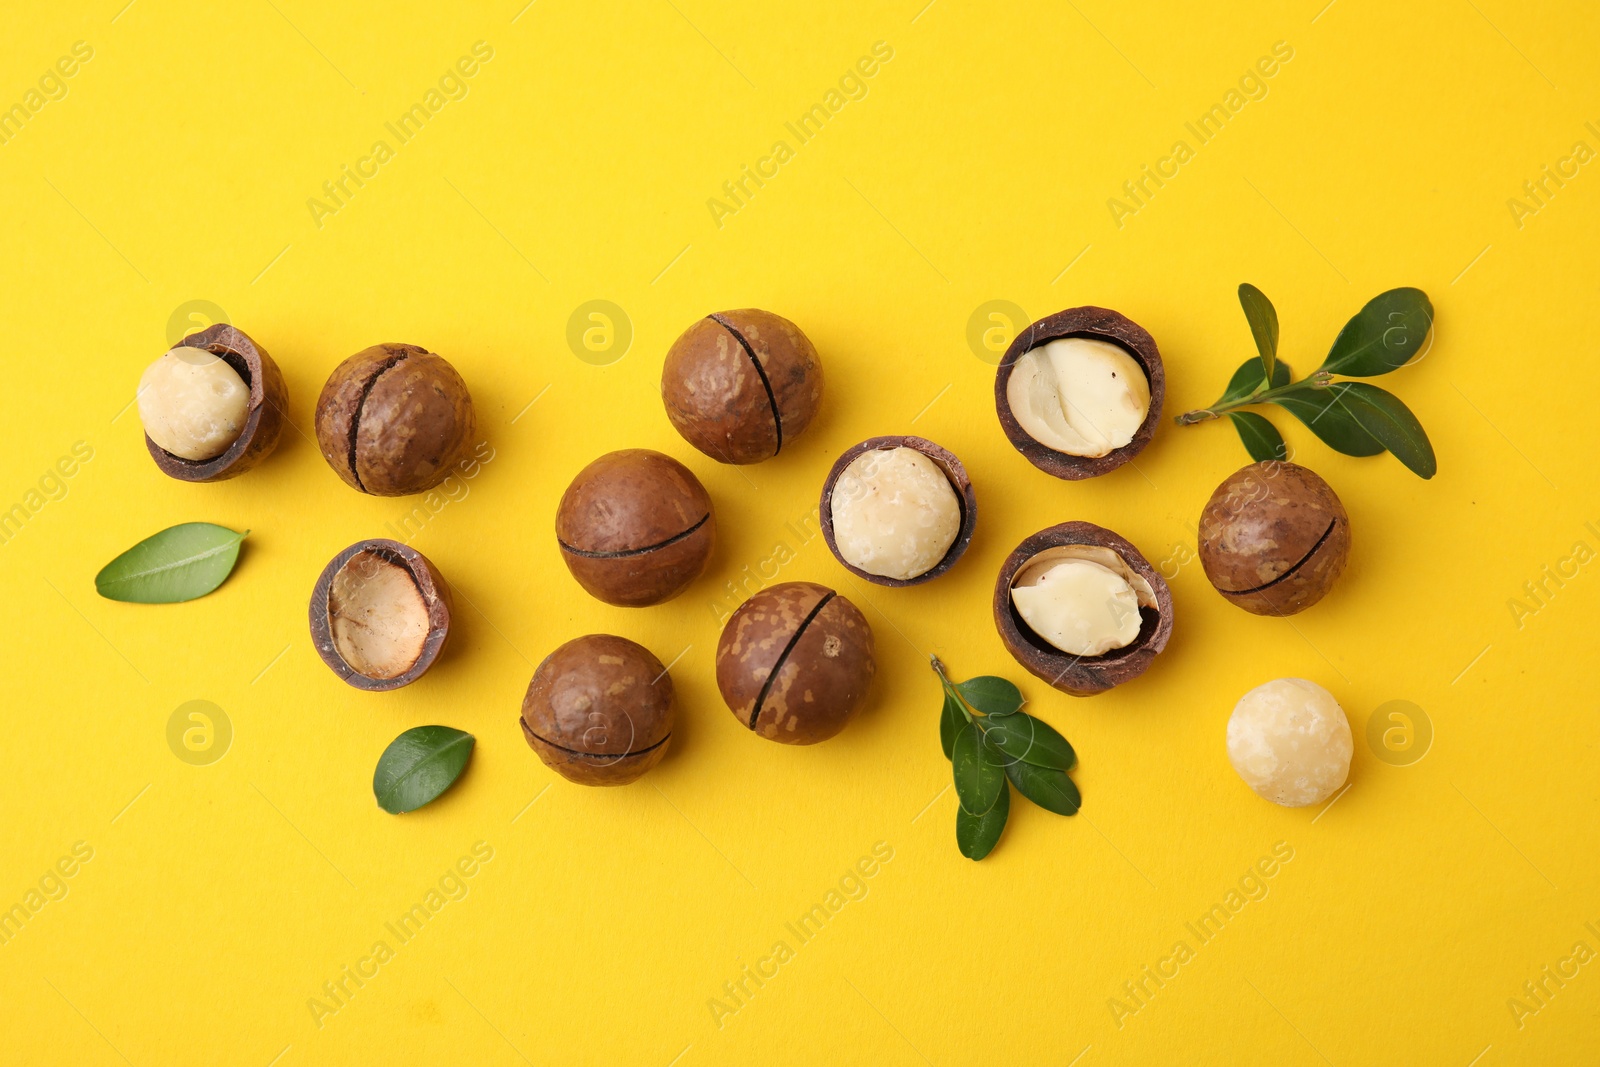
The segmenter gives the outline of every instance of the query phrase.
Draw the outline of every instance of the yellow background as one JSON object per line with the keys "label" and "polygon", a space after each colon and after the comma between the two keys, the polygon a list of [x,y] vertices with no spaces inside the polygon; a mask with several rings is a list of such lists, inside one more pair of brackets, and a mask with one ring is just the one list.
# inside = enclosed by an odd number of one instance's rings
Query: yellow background
{"label": "yellow background", "polygon": [[[1600,1056],[1600,964],[1592,962],[1519,1021],[1507,1003],[1582,941],[1599,951],[1594,635],[1600,578],[1585,566],[1520,625],[1507,603],[1584,541],[1600,549],[1593,405],[1600,183],[1592,164],[1520,220],[1506,202],[1600,126],[1595,23],[1586,6],[1464,0],[1255,3],[1227,12],[1177,4],[728,3],[717,0],[375,5],[364,13],[296,0],[106,2],[9,10],[0,44],[0,104],[10,106],[80,39],[94,55],[0,152],[3,508],[20,501],[78,440],[94,455],[0,550],[6,743],[0,747],[0,905],[20,901],[78,840],[94,855],[0,952],[7,1062],[317,1064],[396,1062],[708,1064],[760,1063],[1582,1063]],[[1212,487],[1247,459],[1228,426],[1164,427],[1136,463],[1088,484],[1051,480],[1009,448],[992,413],[992,367],[968,346],[968,317],[987,300],[1011,300],[1033,317],[1087,302],[1118,308],[1153,332],[1167,361],[1169,415],[1209,402],[1252,345],[1233,290],[1248,279],[1279,307],[1283,358],[1310,371],[1344,320],[1381,289],[1416,284],[1435,300],[1438,338],[1427,359],[1382,381],[1418,413],[1439,453],[1439,476],[1422,483],[1390,457],[1341,458],[1279,414],[1296,455],[1336,486],[1356,531],[1351,567],[1327,601],[1289,622],[1248,616],[1215,596],[1193,556],[1193,525]],[[355,539],[383,535],[418,501],[361,497],[340,483],[304,434],[320,384],[341,358],[377,341],[412,341],[446,355],[468,380],[494,460],[412,538],[462,594],[451,649],[418,685],[376,696],[341,685],[310,648],[304,604],[323,562]],[[1022,536],[1072,518],[1122,532],[1173,576],[1174,639],[1146,677],[1090,701],[1054,694],[1010,661],[988,618],[995,569]],[[870,708],[844,735],[809,750],[762,743],[727,714],[713,685],[717,598],[784,541],[797,552],[779,577],[831,583],[869,614],[881,665]],[[720,540],[710,573],[670,605],[628,612],[588,599],[558,561],[552,514],[569,477],[603,450],[654,447],[687,461],[715,497]],[[127,406],[178,307],[211,300],[278,360],[298,425],[259,469],[224,485],[184,485],[157,472]],[[930,436],[966,461],[981,504],[973,548],[947,578],[912,590],[865,587],[785,524],[807,516],[833,457],[862,437],[902,431]],[[741,470],[708,462],[674,434],[657,398],[662,353],[700,314],[763,306],[799,322],[823,353],[828,387],[819,421],[776,460]],[[559,781],[524,745],[515,716],[533,665],[562,641],[596,630],[625,634],[670,660],[682,707],[671,755],[634,787],[595,791]],[[1079,750],[1083,814],[1064,820],[1018,800],[999,848],[981,865],[958,856],[929,652],[959,675],[1008,674]],[[1285,674],[1321,681],[1348,711],[1357,742],[1349,792],[1328,809],[1278,810],[1247,791],[1226,762],[1223,725],[1242,691]],[[197,519],[252,530],[235,575],[214,595],[182,606],[125,606],[94,595],[99,566],[156,529]],[[393,818],[373,804],[371,768],[395,733],[435,721],[472,731],[479,746],[459,786],[430,808]],[[494,858],[338,1012],[315,1021],[307,1005],[480,840]],[[180,762],[165,741],[173,708],[213,700],[233,723],[232,750],[208,767]],[[1422,707],[1436,736],[1419,763],[1387,764],[1364,741],[1368,715],[1396,698]],[[600,298],[626,309],[632,347],[606,367],[579,360],[565,340],[572,310]],[[894,58],[803,148],[785,129],[880,40]],[[1295,855],[1209,945],[1184,930],[1281,840]],[[494,57],[403,147],[385,130],[480,40]],[[807,945],[784,930],[879,841],[894,855]],[[1185,130],[1281,40],[1294,55],[1208,145]],[[705,202],[782,138],[796,157],[719,228]],[[1105,202],[1182,138],[1196,155],[1119,229]],[[396,155],[319,228],[306,202],[382,138]],[[707,1003],[783,939],[795,956],[720,1027]],[[1196,956],[1131,1016],[1107,1003],[1182,940]]]}

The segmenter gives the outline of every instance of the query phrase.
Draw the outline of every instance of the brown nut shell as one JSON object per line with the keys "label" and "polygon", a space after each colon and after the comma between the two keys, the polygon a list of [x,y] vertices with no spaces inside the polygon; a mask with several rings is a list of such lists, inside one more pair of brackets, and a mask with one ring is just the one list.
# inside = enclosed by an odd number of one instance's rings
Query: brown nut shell
{"label": "brown nut shell", "polygon": [[758,309],[742,309],[712,314],[690,326],[669,349],[663,368],[661,392],[669,419],[685,440],[705,454],[724,463],[749,464],[771,458],[809,426],[820,405],[823,387],[822,367],[815,348],[798,326],[783,317]]}
{"label": "brown nut shell", "polygon": [[822,585],[790,581],[759,591],[736,610],[726,625],[719,641],[716,670],[718,687],[730,710],[742,725],[771,740],[789,744],[814,744],[836,735],[851,721],[863,704],[875,672],[874,638],[867,620],[852,603]]}
{"label": "brown nut shell", "polygon": [[440,484],[466,455],[475,433],[475,413],[466,383],[447,360],[421,347],[407,344],[387,343],[367,348],[343,361],[328,378],[316,404],[315,425],[319,448],[330,466],[347,484],[361,492],[383,497],[421,493]]}
{"label": "brown nut shell", "polygon": [[[354,543],[335,556],[324,568],[315,585],[309,606],[309,622],[313,644],[320,657],[341,679],[357,689],[375,692],[394,690],[417,680],[432,666],[442,652],[449,635],[452,610],[452,594],[440,571],[421,552],[395,540],[377,538]],[[353,578],[358,583],[386,564],[401,568],[409,575],[426,616],[426,633],[416,659],[407,669],[391,677],[379,677],[364,673],[342,655],[333,617],[338,611],[339,582]]]}
{"label": "brown nut shell", "polygon": [[549,655],[536,669],[525,695],[519,720],[525,739],[546,765],[569,780],[585,785],[620,785],[636,780],[663,758],[669,746],[676,710],[674,687],[667,670],[648,649],[624,638],[598,634],[573,639]]}
{"label": "brown nut shell", "polygon": [[[1133,544],[1116,533],[1089,522],[1072,521],[1044,529],[1022,541],[1002,565],[994,590],[993,609],[996,626],[1003,643],[1022,667],[1060,691],[1076,696],[1093,696],[1141,675],[1167,646],[1173,623],[1172,597],[1168,585]],[[1129,645],[1097,656],[1077,656],[1061,651],[1034,634],[1015,609],[1011,595],[1012,586],[1020,570],[1040,552],[1068,545],[1095,546],[1113,551],[1150,586],[1156,601],[1156,608],[1140,606],[1141,624],[1139,633]]]}
{"label": "brown nut shell", "polygon": [[249,399],[245,424],[239,435],[223,453],[209,460],[189,460],[165,451],[145,434],[147,449],[160,470],[172,478],[192,482],[209,482],[225,480],[247,472],[273,451],[279,440],[288,402],[287,388],[280,370],[270,356],[247,335],[231,325],[218,323],[183,339],[178,347],[191,347],[210,352],[227,362],[249,386]]}
{"label": "brown nut shell", "polygon": [[606,454],[582,469],[563,494],[556,516],[556,532],[562,558],[575,579],[595,598],[617,606],[639,607],[660,603],[678,595],[705,571],[715,544],[716,526],[710,496],[689,468],[669,456],[647,449],[627,449]]}
{"label": "brown nut shell", "polygon": [[1292,463],[1268,460],[1244,467],[1220,484],[1203,509],[1199,527],[1199,556],[1208,579],[1227,600],[1257,615],[1286,616],[1306,609],[1325,597],[1346,566],[1351,546],[1351,528],[1346,510],[1330,486],[1315,472]]}
{"label": "brown nut shell", "polygon": [[[1106,474],[1128,462],[1148,445],[1159,422],[1165,394],[1165,371],[1155,340],[1145,329],[1116,311],[1090,305],[1060,311],[1031,324],[1015,337],[998,366],[995,381],[995,401],[1000,424],[1009,441],[1031,464],[1060,479],[1079,480]],[[1053,449],[1029,436],[1012,412],[1007,389],[1017,361],[1026,353],[1043,344],[1068,337],[1082,337],[1114,343],[1123,349],[1143,368],[1149,383],[1150,403],[1145,417],[1129,443],[1101,457],[1078,456]]]}
{"label": "brown nut shell", "polygon": [[[837,560],[848,570],[864,580],[888,587],[902,587],[920,584],[942,575],[954,565],[969,547],[975,526],[977,510],[974,490],[966,469],[954,454],[927,439],[913,436],[880,436],[863,441],[842,453],[828,474],[821,493],[820,516],[824,539]],[[837,548],[832,513],[832,498],[837,481],[852,462],[867,451],[896,449],[902,447],[912,448],[924,454],[943,471],[956,495],[961,511],[961,523],[955,538],[943,559],[927,571],[907,579],[898,579],[868,572],[848,562]]]}

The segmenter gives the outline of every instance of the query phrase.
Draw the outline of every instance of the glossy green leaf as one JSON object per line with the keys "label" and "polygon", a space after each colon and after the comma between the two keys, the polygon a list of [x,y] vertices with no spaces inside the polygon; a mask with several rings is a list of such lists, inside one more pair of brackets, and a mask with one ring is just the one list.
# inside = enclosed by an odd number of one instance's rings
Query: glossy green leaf
{"label": "glossy green leaf", "polygon": [[983,814],[991,809],[1004,786],[1005,776],[1003,769],[990,759],[978,726],[969,722],[958,731],[952,747],[953,778],[960,806],[971,814]]}
{"label": "glossy green leaf", "polygon": [[966,722],[966,718],[956,697],[946,691],[940,721],[940,733],[941,743],[945,757],[951,760],[953,746],[956,735]]}
{"label": "glossy green leaf", "polygon": [[1065,772],[1057,769],[1037,766],[1026,762],[1016,762],[1005,767],[1005,774],[1022,795],[1037,805],[1057,814],[1069,816],[1075,814],[1081,806],[1081,796],[1075,784]]}
{"label": "glossy green leaf", "polygon": [[1009,757],[1006,762],[1024,761],[1035,765],[1067,771],[1076,763],[1075,753],[1069,742],[1048,723],[1027,714],[1018,714],[987,725],[986,737],[989,744]]}
{"label": "glossy green leaf", "polygon": [[1331,388],[1319,389],[1305,383],[1273,398],[1271,402],[1283,407],[1313,431],[1322,441],[1343,454],[1355,456],[1376,455],[1384,451],[1384,446],[1369,433],[1340,402],[1340,394]]}
{"label": "glossy green leaf", "polygon": [[[1258,357],[1247,360],[1236,369],[1223,395],[1212,405],[1213,409],[1245,401],[1263,386],[1262,366]],[[1292,374],[1288,364],[1278,360],[1274,366],[1272,388],[1288,385]]]}
{"label": "glossy green leaf", "polygon": [[993,806],[985,814],[973,815],[959,807],[956,816],[956,833],[958,848],[963,856],[975,861],[983,859],[990,853],[1000,838],[1009,814],[1009,789],[1005,788],[1002,780],[1002,788]]}
{"label": "glossy green leaf", "polygon": [[955,685],[968,704],[986,715],[1004,716],[1016,712],[1023,704],[1023,697],[1018,687],[1006,679],[994,676],[979,676]]}
{"label": "glossy green leaf", "polygon": [[1389,373],[1416,358],[1424,350],[1433,320],[1433,309],[1430,300],[1422,290],[1414,288],[1396,288],[1375,296],[1340,331],[1320,369],[1349,376],[1366,377]]}
{"label": "glossy green leaf", "polygon": [[1391,393],[1366,382],[1343,382],[1332,386],[1329,391],[1339,393],[1342,405],[1357,423],[1414,473],[1425,479],[1431,478],[1437,471],[1437,461],[1430,442],[1420,423],[1406,405]]}
{"label": "glossy green leaf", "polygon": [[1238,296],[1258,349],[1263,370],[1262,381],[1271,381],[1275,376],[1275,365],[1279,334],[1279,325],[1275,308],[1261,291],[1249,283],[1242,283],[1238,288]]}
{"label": "glossy green leaf", "polygon": [[141,603],[175,603],[195,599],[214,591],[228,576],[236,563],[241,543],[250,531],[239,533],[219,525],[195,522],[173,526],[152,535],[116,557],[97,574],[95,581],[98,594],[110,600]]}
{"label": "glossy green leaf", "polygon": [[373,788],[379,806],[385,811],[396,814],[408,812],[426,805],[447,790],[458,778],[466,767],[475,743],[473,735],[440,724],[411,728],[400,734],[384,751],[375,770]]}
{"label": "glossy green leaf", "polygon": [[1247,411],[1233,411],[1228,414],[1252,459],[1257,461],[1282,460],[1287,459],[1287,447],[1281,435],[1269,420],[1258,414]]}

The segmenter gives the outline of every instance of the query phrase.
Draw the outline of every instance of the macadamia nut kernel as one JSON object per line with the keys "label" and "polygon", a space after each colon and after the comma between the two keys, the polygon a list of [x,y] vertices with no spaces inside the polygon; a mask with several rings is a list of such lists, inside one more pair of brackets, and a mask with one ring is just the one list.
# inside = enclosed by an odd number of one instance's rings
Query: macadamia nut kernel
{"label": "macadamia nut kernel", "polygon": [[946,475],[933,460],[913,447],[867,451],[851,462],[835,484],[830,501],[835,542],[843,560],[871,574],[905,580],[927,572],[944,558],[960,531],[962,519],[960,503]]}
{"label": "macadamia nut kernel", "polygon": [[1353,749],[1352,734],[1346,715],[1331,693],[1316,683],[1300,678],[1282,678],[1263,684],[1245,694],[1235,706],[1227,727],[1227,746],[1230,762],[1243,781],[1262,798],[1288,808],[1313,805],[1333,795],[1347,781]]}
{"label": "macadamia nut kernel", "polygon": [[1096,656],[1130,645],[1138,636],[1142,623],[1140,606],[1156,608],[1155,595],[1146,579],[1132,571],[1115,552],[1102,547],[1073,545],[1046,550],[1031,558],[1017,574],[1011,589],[1011,600],[1025,623],[1039,637],[1061,651],[1080,656]]}
{"label": "macadamia nut kernel", "polygon": [[334,647],[349,666],[363,676],[385,680],[396,678],[411,668],[421,656],[429,631],[429,611],[410,571],[375,552],[364,551],[351,558],[334,576],[328,594],[328,615]]}
{"label": "macadamia nut kernel", "polygon": [[222,454],[241,434],[249,411],[250,389],[237,372],[224,360],[210,352],[195,347],[180,347],[170,350],[147,367],[140,380],[136,402],[146,434],[162,449],[183,459],[195,461],[212,459]]}
{"label": "macadamia nut kernel", "polygon": [[1111,342],[1082,337],[1057,339],[1027,352],[1019,358],[1007,385],[1007,396],[1012,413],[1024,431],[1036,441],[1058,451],[1081,457],[1101,457],[1129,443],[1142,425],[1151,405],[1150,384],[1140,364],[1122,348]]}

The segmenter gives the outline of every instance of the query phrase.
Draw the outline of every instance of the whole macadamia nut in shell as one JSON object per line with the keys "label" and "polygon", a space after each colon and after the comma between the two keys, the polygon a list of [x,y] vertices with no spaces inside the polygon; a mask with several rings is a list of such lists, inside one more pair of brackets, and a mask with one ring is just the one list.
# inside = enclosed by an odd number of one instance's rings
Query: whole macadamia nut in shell
{"label": "whole macadamia nut in shell", "polygon": [[572,575],[587,592],[608,604],[633,607],[657,604],[677,596],[705,570],[715,544],[715,521],[709,494],[689,469],[669,456],[647,449],[630,449],[609,453],[586,466],[572,481],[558,504],[556,531],[562,557]]}
{"label": "whole macadamia nut in shell", "polygon": [[627,639],[598,633],[571,640],[549,655],[536,669],[525,696],[519,721],[526,740],[545,764],[569,780],[585,785],[621,785],[635,780],[662,760],[670,741],[676,710],[674,687],[666,669],[649,650]]}
{"label": "whole macadamia nut in shell", "polygon": [[316,406],[315,425],[319,447],[325,459],[342,480],[359,491],[382,497],[421,493],[440,484],[466,455],[475,433],[475,417],[471,398],[464,380],[447,360],[416,345],[388,343],[367,348],[342,362],[327,379]]}
{"label": "whole macadamia nut in shell", "polygon": [[771,458],[809,426],[820,405],[823,387],[822,369],[815,347],[798,327],[785,318],[756,308],[712,314],[690,326],[669,349],[663,369],[661,390],[668,417],[685,440],[705,454],[724,463],[749,464]]}
{"label": "whole macadamia nut in shell", "polygon": [[1328,484],[1312,471],[1289,462],[1264,461],[1242,468],[1219,486],[1205,506],[1199,524],[1199,556],[1209,581],[1227,600],[1257,615],[1288,616],[1312,606],[1327,594],[1346,566],[1351,546],[1351,525],[1342,503]]}
{"label": "whole macadamia nut in shell", "polygon": [[863,704],[875,672],[874,638],[867,620],[853,604],[824,586],[801,581],[770,586],[751,597],[729,618],[718,644],[716,671],[719,691],[740,724],[771,740],[789,744],[813,744],[832,737],[848,725]]}
{"label": "whole macadamia nut in shell", "polygon": [[1263,798],[1282,806],[1300,807],[1318,803],[1331,796],[1347,781],[1353,749],[1352,733],[1346,715],[1331,693],[1318,684],[1298,677],[1272,680],[1246,693],[1238,702],[1227,725],[1227,750],[1234,769],[1251,789]]}

